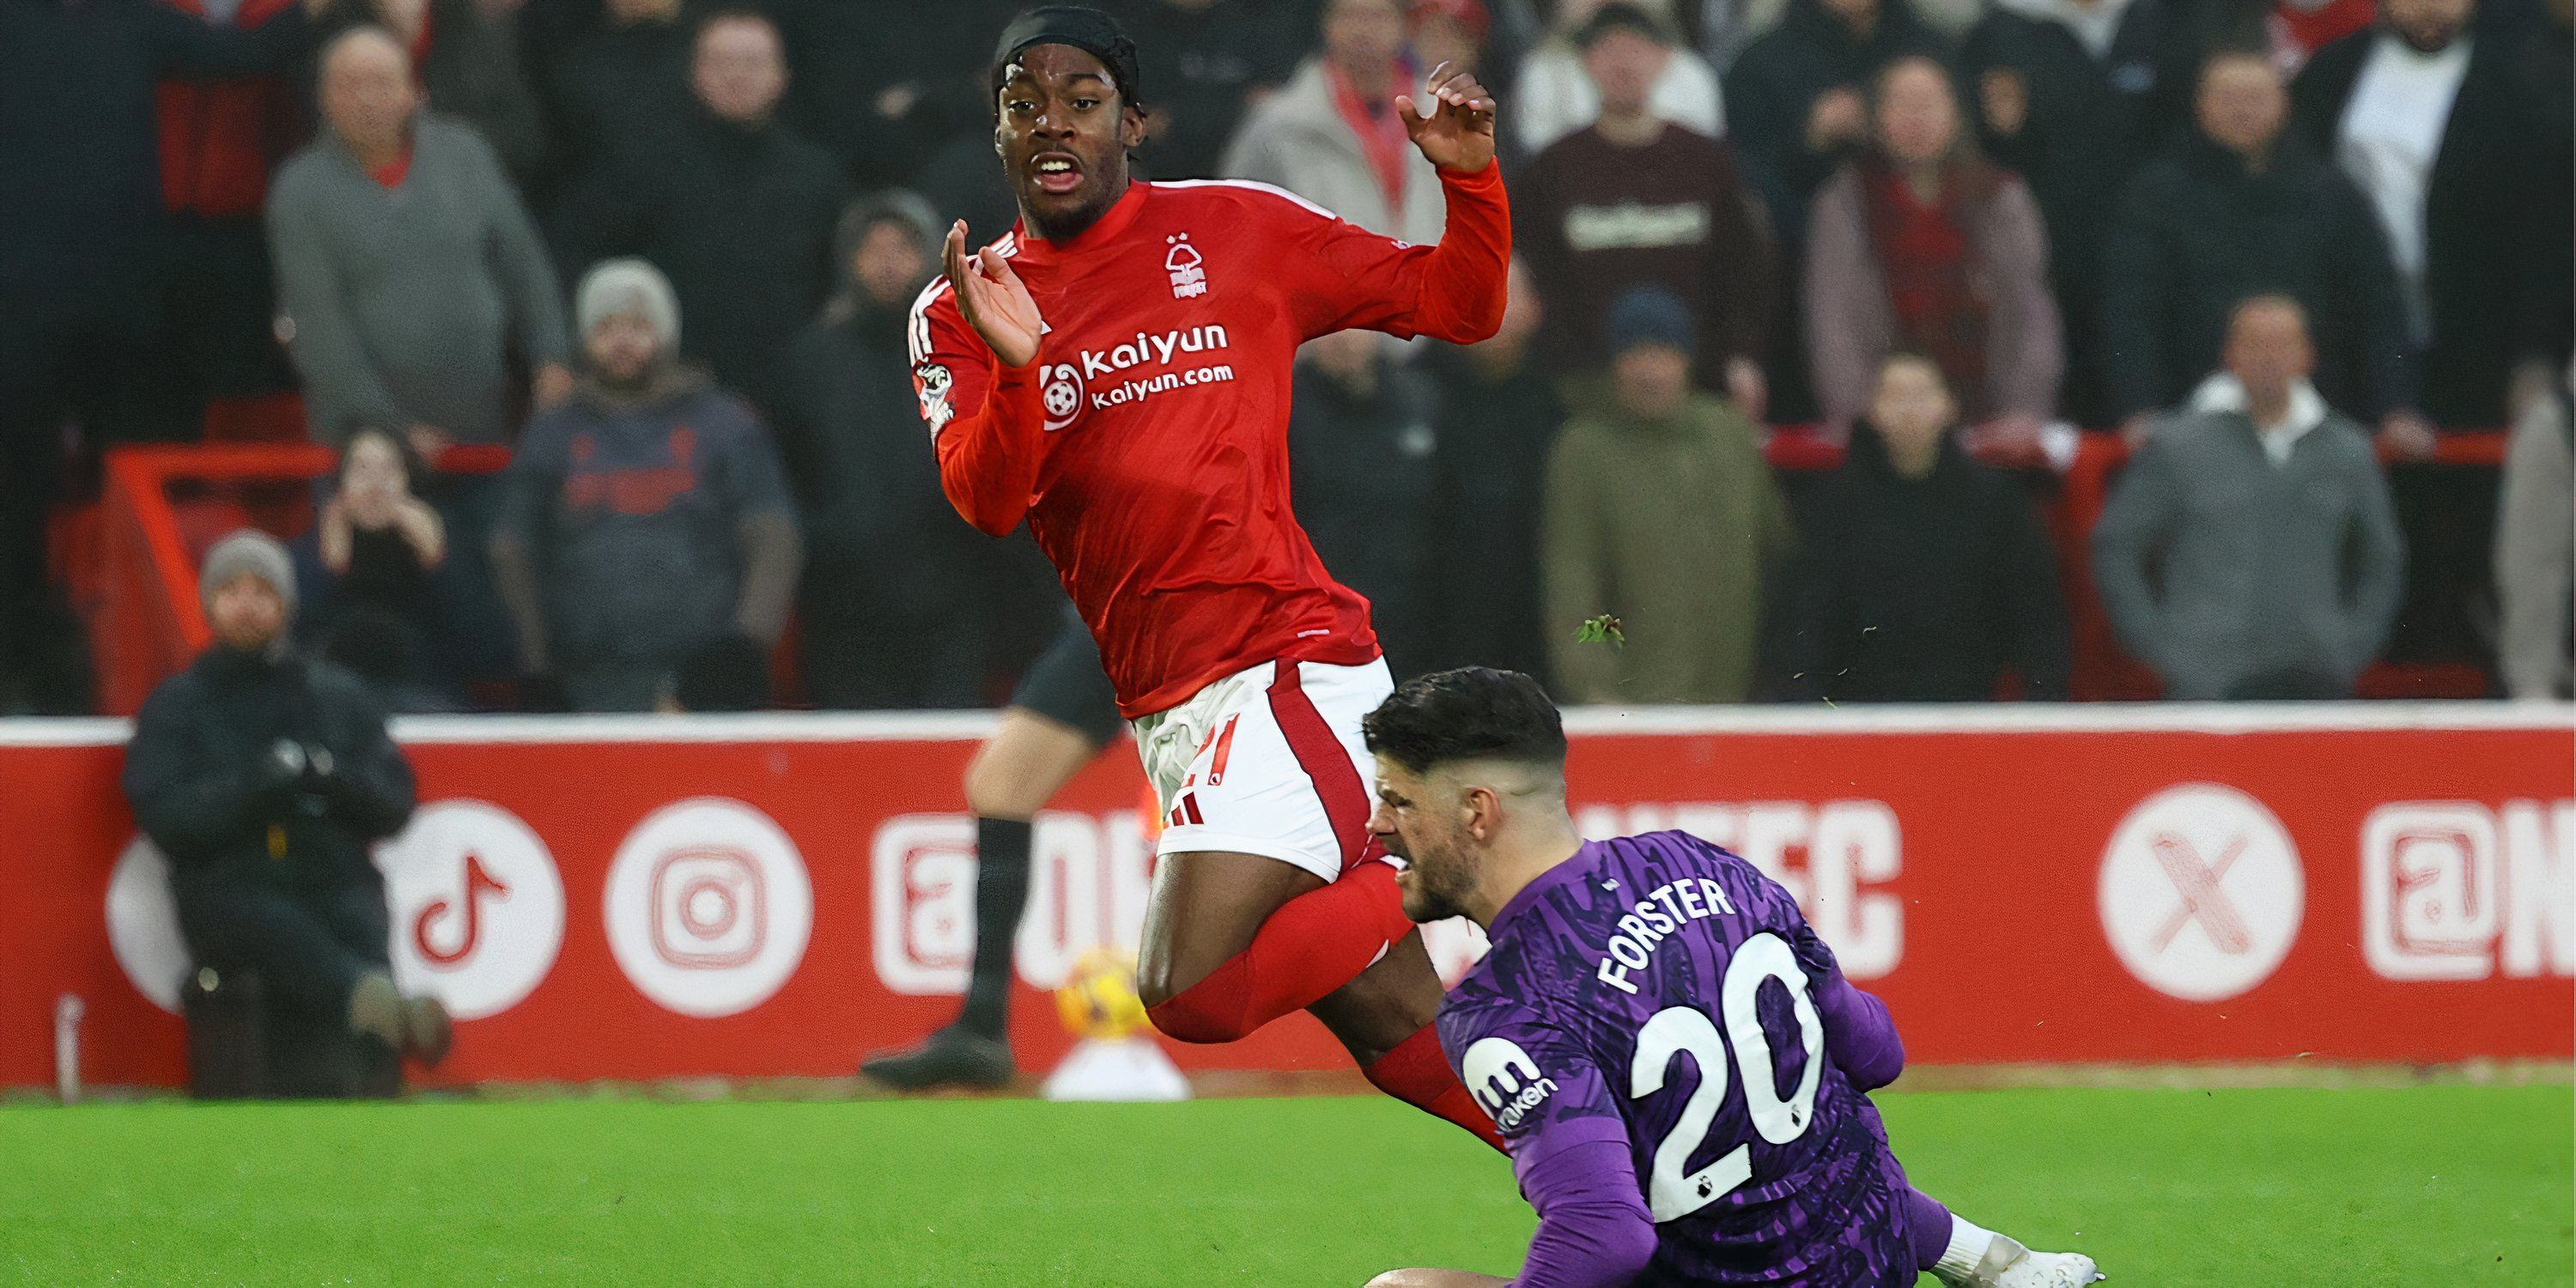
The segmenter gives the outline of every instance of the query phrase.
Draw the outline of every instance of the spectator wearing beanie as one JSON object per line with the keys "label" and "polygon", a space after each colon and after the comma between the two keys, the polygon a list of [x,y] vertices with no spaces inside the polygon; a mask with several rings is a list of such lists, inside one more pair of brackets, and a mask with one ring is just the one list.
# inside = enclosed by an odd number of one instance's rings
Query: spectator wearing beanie
{"label": "spectator wearing beanie", "polygon": [[1557,374],[1597,369],[1608,361],[1601,328],[1611,303],[1638,285],[1664,285],[1692,308],[1697,331],[1710,341],[1699,377],[1704,387],[1729,393],[1749,418],[1765,415],[1768,388],[1759,361],[1768,344],[1771,254],[1728,144],[1651,111],[1650,89],[1676,54],[1662,28],[1634,5],[1604,5],[1576,34],[1589,83],[1596,86],[1597,119],[1566,134],[1541,154],[1514,188],[1520,247],[1548,304],[1540,351]]}
{"label": "spectator wearing beanie", "polygon": [[2038,208],[2019,178],[1984,161],[1966,134],[1948,73],[1930,59],[1908,56],[1881,72],[1874,92],[1874,146],[1844,167],[1819,193],[1809,227],[1805,287],[1813,391],[1827,421],[1846,426],[1868,409],[1886,356],[1903,349],[1934,360],[1972,424],[1999,423],[2028,440],[2054,415],[2063,359],[2057,311],[2047,283],[2047,237]]}
{"label": "spectator wearing beanie", "polygon": [[269,198],[269,231],[279,276],[280,326],[302,379],[314,437],[336,445],[359,425],[402,426],[409,447],[431,463],[450,442],[503,443],[510,428],[513,360],[535,373],[540,403],[559,398],[571,384],[558,282],[546,249],[493,151],[471,128],[419,108],[409,54],[383,29],[358,26],[336,37],[322,57],[321,100],[329,128],[281,169]]}
{"label": "spectator wearing beanie", "polygon": [[944,225],[919,198],[896,191],[856,202],[843,218],[838,240],[841,287],[789,348],[774,425],[803,518],[807,555],[800,632],[803,682],[816,705],[828,709],[936,709],[981,706],[1006,595],[1001,585],[1010,562],[1032,554],[1020,543],[995,544],[965,522],[945,498],[933,453],[924,449],[906,338],[909,307],[935,270]]}
{"label": "spectator wearing beanie", "polygon": [[[224,975],[255,971],[269,1010],[267,1033],[273,1043],[300,1032],[343,1030],[435,1063],[450,1041],[447,1017],[435,999],[401,997],[389,973],[389,907],[369,847],[402,828],[415,806],[413,772],[389,737],[382,710],[360,682],[335,667],[300,658],[288,642],[296,588],[287,550],[265,534],[244,530],[215,544],[198,580],[214,641],[188,669],[157,686],[137,718],[121,779],[139,826],[168,856],[181,933],[196,964]],[[283,1094],[352,1094],[355,1085],[277,1087]]]}
{"label": "spectator wearing beanie", "polygon": [[[1611,397],[1569,421],[1550,458],[1542,540],[1546,614],[1558,694],[1567,702],[1621,705],[1738,702],[1751,695],[1758,656],[1765,575],[1794,545],[1788,515],[1751,423],[1728,402],[1695,390],[1689,377],[1696,338],[1689,308],[1667,290],[1640,287],[1612,306],[1607,328],[1613,356]],[[1583,623],[1604,615],[1615,618],[1624,642],[1588,642],[1577,637]]]}
{"label": "spectator wearing beanie", "polygon": [[575,710],[650,711],[685,658],[720,636],[735,633],[772,646],[784,630],[801,560],[797,524],[776,453],[759,420],[747,406],[676,361],[682,322],[670,285],[650,264],[618,259],[596,266],[581,283],[576,309],[584,342],[583,373],[570,399],[531,421],[508,473],[490,550],[495,576],[518,630],[520,662],[528,675],[557,677]]}

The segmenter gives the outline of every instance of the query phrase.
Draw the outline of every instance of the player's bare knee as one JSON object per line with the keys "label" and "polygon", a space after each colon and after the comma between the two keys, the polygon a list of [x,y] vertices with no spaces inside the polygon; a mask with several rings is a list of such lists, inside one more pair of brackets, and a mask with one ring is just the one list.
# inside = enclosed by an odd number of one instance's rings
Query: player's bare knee
{"label": "player's bare knee", "polygon": [[968,809],[978,817],[1029,821],[1043,804],[1043,799],[1032,803],[1028,798],[1034,793],[986,751],[980,751],[967,769],[963,784]]}
{"label": "player's bare knee", "polygon": [[1150,1013],[1169,1002],[1177,991],[1172,982],[1168,959],[1149,956],[1140,959],[1137,976],[1138,996]]}

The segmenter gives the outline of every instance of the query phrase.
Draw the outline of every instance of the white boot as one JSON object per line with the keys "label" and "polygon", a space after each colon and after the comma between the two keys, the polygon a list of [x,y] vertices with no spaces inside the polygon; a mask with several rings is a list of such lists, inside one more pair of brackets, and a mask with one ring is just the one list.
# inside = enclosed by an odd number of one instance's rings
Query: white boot
{"label": "white boot", "polygon": [[1930,1272],[1949,1288],[2081,1288],[2107,1278],[2090,1257],[2076,1253],[2034,1252],[2008,1236],[1989,1231],[1953,1214],[1954,1227],[1948,1246]]}
{"label": "white boot", "polygon": [[2076,1253],[2033,1252],[2007,1236],[1996,1235],[1987,1253],[1966,1283],[1971,1288],[2081,1288],[2106,1278],[2090,1257]]}

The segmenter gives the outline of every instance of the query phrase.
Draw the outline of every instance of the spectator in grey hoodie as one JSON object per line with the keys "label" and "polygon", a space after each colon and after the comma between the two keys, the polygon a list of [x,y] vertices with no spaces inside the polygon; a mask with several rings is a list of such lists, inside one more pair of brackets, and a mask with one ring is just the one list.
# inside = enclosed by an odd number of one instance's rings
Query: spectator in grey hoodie
{"label": "spectator in grey hoodie", "polygon": [[784,630],[801,560],[798,528],[775,447],[748,406],[677,363],[680,317],[671,285],[650,263],[626,258],[595,266],[579,286],[576,309],[584,342],[584,370],[570,399],[530,421],[508,474],[490,551],[497,582],[517,624],[521,663],[530,676],[557,679],[572,708],[584,711],[652,711],[683,663],[725,636],[746,637],[766,649]]}
{"label": "spectator in grey hoodie", "polygon": [[279,282],[280,326],[304,387],[315,437],[336,445],[360,425],[402,426],[408,446],[432,464],[450,442],[503,442],[509,427],[511,350],[534,374],[539,404],[557,401],[570,387],[558,282],[538,233],[490,147],[470,128],[421,110],[408,54],[384,29],[366,25],[338,35],[322,54],[320,99],[329,128],[282,167],[271,189],[267,214]]}
{"label": "spectator in grey hoodie", "polygon": [[2403,545],[2368,432],[2327,405],[2307,379],[2316,361],[2303,308],[2285,295],[2246,299],[2232,313],[2220,371],[2194,392],[2189,411],[2159,426],[2119,478],[2093,538],[2093,565],[2101,597],[2122,645],[2163,677],[2168,696],[2179,699],[2343,698],[2386,640],[2402,589]]}

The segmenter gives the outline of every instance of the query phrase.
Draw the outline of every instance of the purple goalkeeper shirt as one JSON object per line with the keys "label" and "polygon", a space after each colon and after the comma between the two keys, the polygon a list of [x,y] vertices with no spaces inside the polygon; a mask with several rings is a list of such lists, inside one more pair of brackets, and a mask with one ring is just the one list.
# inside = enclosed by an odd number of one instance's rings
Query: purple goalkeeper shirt
{"label": "purple goalkeeper shirt", "polygon": [[[1489,926],[1492,950],[1446,999],[1437,1021],[1444,1052],[1503,1133],[1522,1189],[1542,1219],[1518,1285],[1701,1284],[1911,1288],[1917,1271],[1903,1222],[1907,1183],[1865,1092],[1894,1078],[1903,1054],[1883,1004],[1849,985],[1786,891],[1741,858],[1681,832],[1591,842],[1515,896]],[[1652,1220],[1651,1255],[1639,1221]]]}

